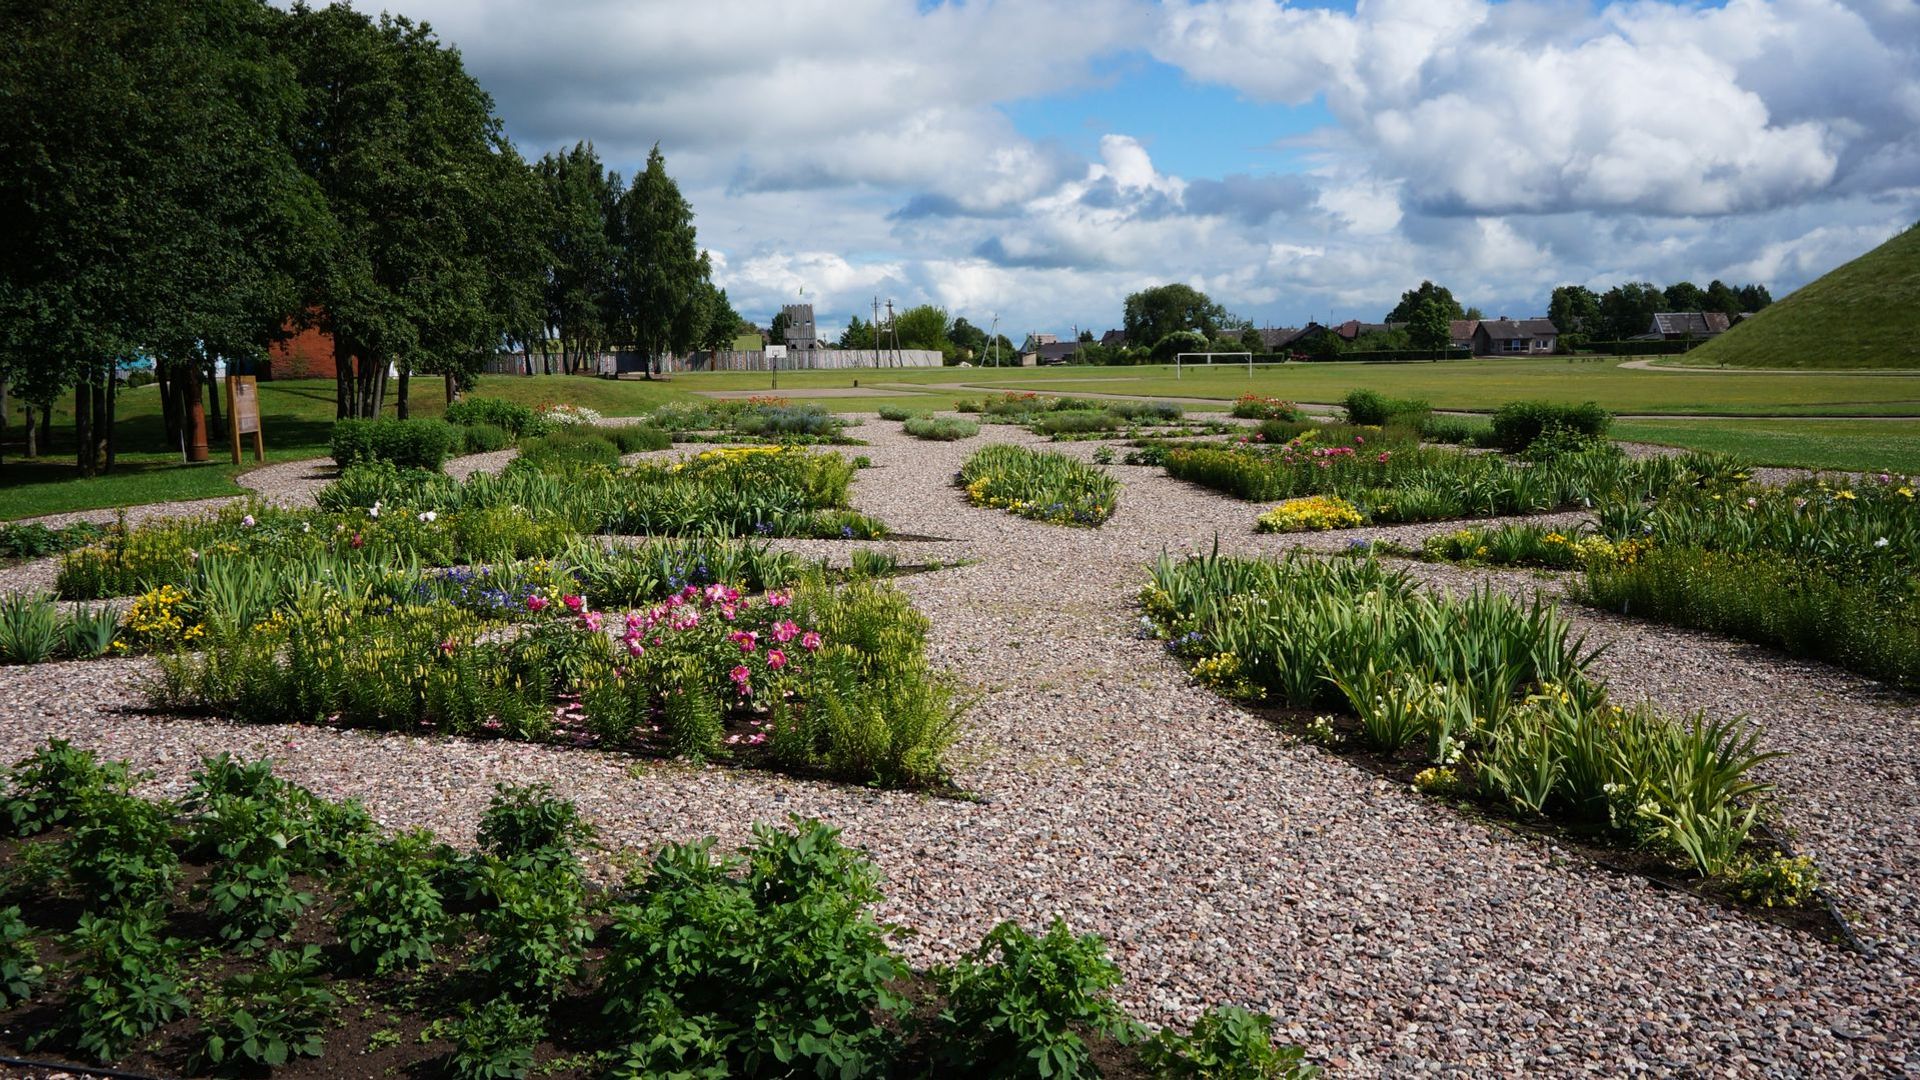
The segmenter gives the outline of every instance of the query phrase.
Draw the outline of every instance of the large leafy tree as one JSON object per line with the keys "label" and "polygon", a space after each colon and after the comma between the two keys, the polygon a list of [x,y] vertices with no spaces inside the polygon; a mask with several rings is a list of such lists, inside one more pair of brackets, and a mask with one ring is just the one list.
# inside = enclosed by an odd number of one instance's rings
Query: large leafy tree
{"label": "large leafy tree", "polygon": [[465,71],[458,53],[440,45],[427,25],[384,15],[377,22],[342,5],[316,9],[297,3],[286,20],[285,50],[298,69],[305,109],[294,143],[296,156],[324,193],[339,235],[311,292],[313,319],[334,336],[339,417],[377,416],[384,402],[390,365],[401,370],[447,368],[500,327],[490,307],[499,297],[488,277],[497,269],[490,230],[498,225],[499,184],[507,171],[495,159],[505,146],[489,97]]}
{"label": "large leafy tree", "polygon": [[1665,310],[1677,312],[1694,312],[1704,310],[1705,292],[1690,281],[1682,281],[1667,286],[1663,293],[1665,304]]}
{"label": "large leafy tree", "polygon": [[1653,320],[1653,315],[1665,309],[1665,295],[1663,290],[1649,282],[1629,282],[1610,288],[1600,299],[1601,320],[1609,339],[1622,340],[1648,332]]}
{"label": "large leafy tree", "polygon": [[715,352],[731,349],[745,321],[732,305],[725,290],[708,282],[703,284],[701,300],[703,326],[697,344],[704,349]]}
{"label": "large leafy tree", "polygon": [[1123,305],[1123,325],[1129,341],[1151,345],[1176,332],[1195,331],[1210,339],[1218,334],[1230,317],[1224,308],[1212,301],[1206,294],[1187,285],[1175,283],[1148,288],[1129,295]]}
{"label": "large leafy tree", "polygon": [[1452,316],[1444,301],[1437,297],[1430,297],[1421,303],[1414,311],[1407,327],[1409,342],[1415,349],[1444,350],[1450,344]]}
{"label": "large leafy tree", "polygon": [[1466,319],[1466,312],[1448,288],[1436,284],[1430,280],[1424,280],[1417,288],[1404,292],[1397,306],[1388,313],[1384,321],[1390,323],[1413,322],[1423,305],[1431,301],[1440,303],[1447,319]]}
{"label": "large leafy tree", "polygon": [[[218,356],[241,362],[258,356],[299,301],[297,284],[311,265],[326,224],[314,189],[284,150],[299,100],[288,68],[270,46],[275,12],[249,0],[4,0],[0,8],[12,39],[0,63],[0,368],[24,398],[45,408],[64,386],[75,387],[77,461],[85,473],[112,468],[115,367],[134,356],[153,357],[174,380],[168,403],[198,411],[200,365]],[[176,432],[184,417],[169,409]]]}
{"label": "large leafy tree", "polygon": [[599,352],[612,338],[620,317],[615,292],[615,265],[619,249],[621,177],[605,168],[591,144],[582,142],[563,154],[548,153],[534,166],[544,193],[545,241],[551,258],[545,280],[546,323],[560,346],[563,370],[573,371],[582,357]]}
{"label": "large leafy tree", "polygon": [[1584,335],[1594,333],[1600,326],[1600,297],[1589,288],[1579,285],[1567,285],[1554,288],[1552,292],[1548,309],[1548,318],[1562,335]]}
{"label": "large leafy tree", "polygon": [[658,372],[661,356],[688,351],[704,328],[704,291],[709,279],[709,259],[697,246],[692,208],[665,169],[664,158],[657,144],[650,151],[647,164],[622,197],[619,209],[620,241],[616,264],[616,292],[621,323],[633,345],[647,358],[650,375]]}
{"label": "large leafy tree", "polygon": [[897,332],[899,346],[904,349],[936,350],[946,354],[954,350],[954,344],[950,337],[952,321],[945,309],[932,305],[919,305],[900,312],[894,319],[893,329]]}

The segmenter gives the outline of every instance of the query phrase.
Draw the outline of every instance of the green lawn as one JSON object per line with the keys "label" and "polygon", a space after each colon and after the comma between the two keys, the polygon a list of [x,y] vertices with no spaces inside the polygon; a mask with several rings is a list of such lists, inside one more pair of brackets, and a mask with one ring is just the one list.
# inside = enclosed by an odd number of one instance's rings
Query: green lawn
{"label": "green lawn", "polygon": [[1730,453],[1757,464],[1860,471],[1886,471],[1920,475],[1920,420],[1718,420],[1665,421],[1616,421],[1611,434],[1616,438]]}
{"label": "green lawn", "polygon": [[[1399,365],[1304,364],[1257,368],[1251,380],[1242,367],[1189,368],[1178,379],[1170,366],[857,370],[779,373],[779,395],[845,412],[874,412],[882,403],[931,412],[1006,389],[1196,399],[1190,410],[1220,410],[1236,395],[1253,392],[1309,403],[1333,403],[1357,386],[1426,399],[1438,408],[1487,411],[1510,399],[1594,400],[1619,414],[1648,416],[1920,416],[1920,374],[1758,374],[1622,370],[1618,359],[1568,361],[1558,358]],[[216,464],[187,467],[165,449],[156,391],[150,387],[124,391],[118,398],[120,474],[83,482],[71,466],[71,402],[56,411],[54,456],[21,464],[17,429],[9,430],[6,465],[0,466],[0,520],[72,510],[241,493],[222,445],[213,447]],[[1622,422],[1622,436],[1730,450],[1765,462],[1839,468],[1920,469],[1910,424]],[[773,394],[769,372],[683,374],[666,381],[610,380],[576,376],[486,376],[476,393],[533,404],[572,402],[612,416],[640,414],[665,401],[692,398],[701,390],[750,390]],[[334,386],[329,380],[260,383],[263,426],[270,460],[325,457],[334,410]],[[414,416],[437,416],[445,409],[442,383],[421,378],[411,393]],[[919,391],[904,396],[810,398],[808,392],[856,385]]]}

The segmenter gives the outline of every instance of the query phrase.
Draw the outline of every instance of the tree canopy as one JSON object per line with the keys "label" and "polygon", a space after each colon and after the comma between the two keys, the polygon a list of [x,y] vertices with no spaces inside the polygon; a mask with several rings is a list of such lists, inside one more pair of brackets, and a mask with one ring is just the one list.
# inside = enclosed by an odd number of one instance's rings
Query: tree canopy
{"label": "tree canopy", "polygon": [[1123,325],[1128,340],[1139,343],[1156,343],[1176,332],[1193,331],[1208,339],[1215,337],[1231,318],[1224,308],[1210,299],[1206,294],[1184,284],[1174,283],[1147,288],[1126,297],[1123,308]]}
{"label": "tree canopy", "polygon": [[1441,304],[1446,320],[1463,319],[1467,317],[1464,309],[1454,297],[1450,290],[1429,280],[1423,280],[1419,286],[1403,293],[1399,304],[1387,314],[1383,321],[1390,323],[1412,322],[1423,305],[1431,301]]}

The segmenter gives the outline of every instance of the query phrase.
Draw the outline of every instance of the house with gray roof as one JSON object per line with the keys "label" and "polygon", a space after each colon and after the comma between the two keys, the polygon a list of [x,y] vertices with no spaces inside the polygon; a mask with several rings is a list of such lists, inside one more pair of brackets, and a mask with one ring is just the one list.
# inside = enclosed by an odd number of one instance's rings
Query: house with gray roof
{"label": "house with gray roof", "polygon": [[1503,317],[1495,320],[1481,320],[1472,333],[1473,353],[1478,356],[1499,355],[1537,355],[1553,353],[1557,345],[1558,331],[1550,319],[1542,318],[1514,320]]}

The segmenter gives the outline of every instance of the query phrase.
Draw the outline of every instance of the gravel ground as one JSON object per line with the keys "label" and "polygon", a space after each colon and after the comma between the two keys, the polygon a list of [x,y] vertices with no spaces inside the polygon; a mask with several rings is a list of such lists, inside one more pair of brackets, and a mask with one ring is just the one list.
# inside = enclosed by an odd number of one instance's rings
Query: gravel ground
{"label": "gravel ground", "polygon": [[[361,796],[381,821],[469,838],[494,782],[546,780],[578,803],[611,844],[641,846],[713,833],[739,843],[753,821],[819,815],[871,852],[888,877],[882,916],[916,929],[906,948],[918,960],[949,959],[1003,917],[1035,923],[1056,914],[1109,938],[1127,979],[1120,996],[1146,1020],[1181,1023],[1210,1002],[1236,1002],[1280,1015],[1282,1031],[1342,1074],[1838,1076],[1920,1075],[1920,712],[1914,701],[1822,666],[1787,661],[1736,642],[1575,610],[1577,626],[1607,648],[1597,668],[1621,698],[1649,697],[1668,709],[1751,714],[1786,757],[1767,766],[1798,846],[1818,860],[1873,959],[1594,867],[1552,845],[1475,823],[1302,744],[1189,682],[1155,642],[1139,639],[1131,600],[1154,556],[1212,546],[1243,553],[1337,548],[1356,535],[1412,543],[1447,524],[1296,537],[1253,534],[1255,507],[1168,479],[1158,468],[1112,466],[1125,485],[1119,514],[1098,531],[1057,528],[965,505],[950,479],[965,455],[988,440],[1038,444],[1028,432],[1001,427],[951,445],[906,439],[891,422],[870,421],[860,432],[876,465],[856,480],[855,503],[903,533],[951,538],[941,543],[887,542],[905,560],[973,558],[971,565],[898,579],[934,624],[934,658],[966,678],[978,696],[957,751],[959,781],[979,802],[945,800],[531,745],[424,739],[150,716],[133,711],[147,660],[0,668],[0,759],[16,758],[53,733],[154,770],[153,792],[178,793],[199,755],[222,750],[279,758],[284,774],[331,796]],[[1436,587],[1554,591],[1555,576],[1413,564]],[[858,543],[795,540],[791,547],[840,560]],[[1097,443],[1056,447],[1087,458]]]}

